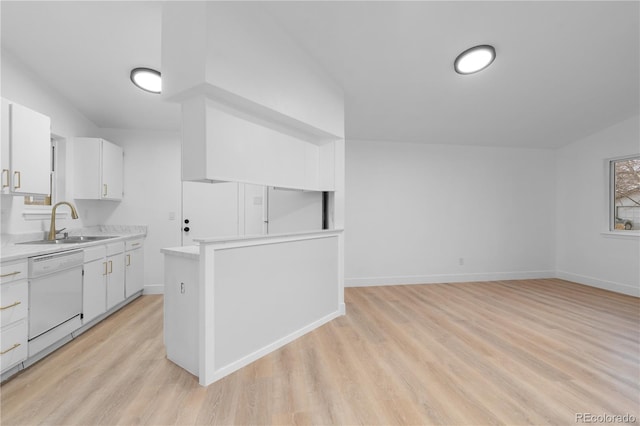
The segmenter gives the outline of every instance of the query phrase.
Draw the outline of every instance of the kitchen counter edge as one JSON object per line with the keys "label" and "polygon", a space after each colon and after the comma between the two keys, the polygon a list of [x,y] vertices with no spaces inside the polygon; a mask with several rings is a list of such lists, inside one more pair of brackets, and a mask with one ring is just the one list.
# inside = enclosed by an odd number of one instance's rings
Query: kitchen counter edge
{"label": "kitchen counter edge", "polygon": [[56,245],[55,247],[45,244],[36,244],[30,245],[18,244],[13,244],[0,248],[0,263],[23,260],[31,257],[62,252],[80,249],[119,242],[124,242],[130,240],[141,238],[146,238],[146,233],[130,233],[130,234],[114,236],[114,238],[82,243],[67,244],[63,247]]}

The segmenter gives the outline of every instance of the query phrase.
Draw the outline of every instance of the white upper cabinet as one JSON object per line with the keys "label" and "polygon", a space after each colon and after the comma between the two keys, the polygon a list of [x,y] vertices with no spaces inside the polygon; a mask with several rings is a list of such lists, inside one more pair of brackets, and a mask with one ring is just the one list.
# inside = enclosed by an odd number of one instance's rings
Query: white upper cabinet
{"label": "white upper cabinet", "polygon": [[123,189],[123,151],[121,147],[103,140],[102,143],[102,181],[101,185],[102,189],[102,199],[122,199]]}
{"label": "white upper cabinet", "polygon": [[51,121],[49,117],[18,104],[2,99],[2,193],[17,195],[50,195],[51,166],[51,135],[50,131]]}
{"label": "white upper cabinet", "polygon": [[74,198],[83,199],[121,200],[123,193],[123,152],[122,148],[103,139],[95,138],[75,138],[73,142],[74,172]]}

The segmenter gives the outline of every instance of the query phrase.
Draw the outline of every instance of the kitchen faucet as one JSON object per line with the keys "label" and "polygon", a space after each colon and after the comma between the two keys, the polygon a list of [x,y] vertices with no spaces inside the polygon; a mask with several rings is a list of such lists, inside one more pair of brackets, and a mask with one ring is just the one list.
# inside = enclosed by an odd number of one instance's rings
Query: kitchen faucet
{"label": "kitchen faucet", "polygon": [[55,214],[57,207],[63,204],[70,206],[72,219],[78,219],[79,217],[75,208],[71,203],[64,201],[58,203],[53,206],[51,214],[51,223],[49,232],[47,240],[54,240],[57,233],[61,232],[64,228],[60,230],[55,230]]}

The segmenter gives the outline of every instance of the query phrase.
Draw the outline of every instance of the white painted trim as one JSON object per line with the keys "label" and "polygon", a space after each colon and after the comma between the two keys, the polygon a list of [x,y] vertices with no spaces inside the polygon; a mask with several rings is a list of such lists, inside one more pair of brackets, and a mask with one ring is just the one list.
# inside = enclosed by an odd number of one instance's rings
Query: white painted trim
{"label": "white painted trim", "polygon": [[216,380],[215,359],[215,290],[215,277],[214,273],[215,251],[213,246],[201,244],[200,249],[199,274],[198,291],[199,296],[198,307],[199,312],[198,317],[198,321],[199,333],[198,337],[199,351],[199,381],[200,385],[205,386],[212,383]]}
{"label": "white painted trim", "polygon": [[555,278],[556,275],[554,271],[550,270],[546,271],[499,272],[487,273],[451,274],[418,275],[406,276],[365,277],[361,278],[345,278],[345,287],[351,287],[384,286],[388,285],[427,284],[463,282],[493,281],[500,280],[540,279],[549,278]]}
{"label": "white painted trim", "polygon": [[144,285],[143,294],[144,295],[160,294],[164,294],[164,284],[151,284],[149,285]]}
{"label": "white painted trim", "polygon": [[563,271],[557,271],[556,277],[565,280],[602,289],[624,294],[637,297],[640,297],[640,287],[635,287],[624,284],[576,274]]}
{"label": "white painted trim", "polygon": [[632,239],[639,238],[640,236],[640,231],[604,231],[600,233],[602,234],[601,235],[606,238],[625,239]]}
{"label": "white painted trim", "polygon": [[[211,376],[207,378],[206,382],[200,381],[201,385],[206,386],[234,372],[256,360],[276,350],[298,338],[340,316],[343,315],[339,310],[319,319],[300,329],[234,362],[214,371]],[[340,308],[345,309],[344,306]]]}
{"label": "white painted trim", "polygon": [[[47,206],[41,210],[24,210],[22,215],[25,221],[38,220],[50,220],[51,216],[51,206]],[[56,211],[56,220],[61,219],[66,219],[70,217],[67,211],[59,211],[61,212]]]}
{"label": "white painted trim", "polygon": [[[615,203],[614,196],[615,190],[614,171],[613,162],[622,161],[637,158],[640,156],[640,152],[632,154],[604,159],[605,167],[605,182],[608,182],[605,186],[606,192],[606,201],[604,204],[606,207],[605,215],[607,231],[603,232],[602,234],[610,233],[612,235],[618,234],[615,230]],[[640,236],[640,233],[636,231],[632,231],[636,236]]]}

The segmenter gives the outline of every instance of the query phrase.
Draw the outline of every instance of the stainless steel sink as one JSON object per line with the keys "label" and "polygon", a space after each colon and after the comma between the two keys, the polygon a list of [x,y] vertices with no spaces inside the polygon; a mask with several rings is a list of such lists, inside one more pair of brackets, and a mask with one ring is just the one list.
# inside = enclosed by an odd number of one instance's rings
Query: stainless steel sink
{"label": "stainless steel sink", "polygon": [[17,244],[69,244],[86,243],[114,238],[118,238],[114,236],[68,236],[70,237],[51,240],[40,240],[24,242],[16,243]]}

